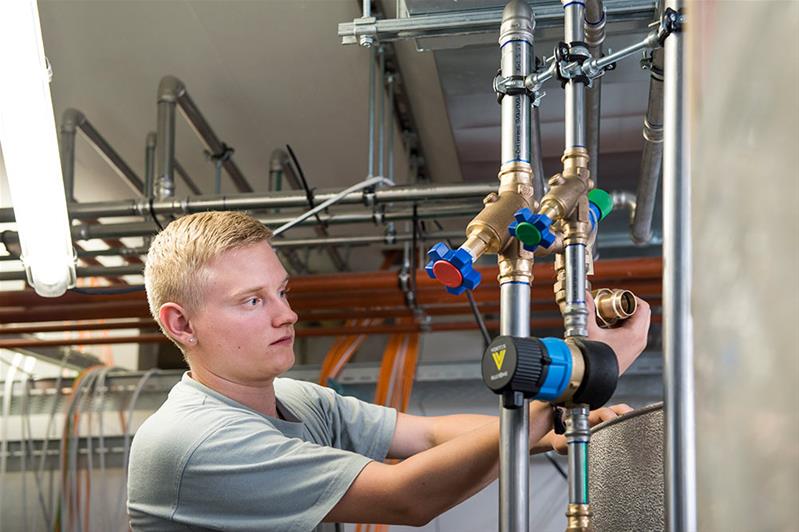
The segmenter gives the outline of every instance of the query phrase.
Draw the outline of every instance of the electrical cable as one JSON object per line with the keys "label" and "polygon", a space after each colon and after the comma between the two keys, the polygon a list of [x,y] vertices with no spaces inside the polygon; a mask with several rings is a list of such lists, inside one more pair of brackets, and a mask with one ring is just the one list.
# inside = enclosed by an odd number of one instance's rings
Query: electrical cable
{"label": "electrical cable", "polygon": [[[492,340],[482,315],[479,310],[471,290],[466,290],[465,294],[469,303],[472,312],[483,337],[484,344],[484,348],[487,348],[490,344]],[[433,220],[438,230],[442,231],[443,227],[438,220]],[[450,249],[456,249],[448,238],[447,243]]]}
{"label": "electrical cable", "polygon": [[[91,482],[93,470],[93,428],[92,424],[93,402],[97,381],[100,375],[109,368],[104,367],[92,374],[92,380],[86,384],[86,390],[78,406],[78,415],[83,416],[84,405],[88,405],[85,409],[87,413],[86,420],[87,429],[85,438],[86,444],[86,470],[84,471],[85,487],[84,491],[85,497],[82,512],[79,504],[79,515],[83,516],[85,513],[85,519],[81,518],[79,521],[86,524],[85,528],[91,530],[90,518],[91,488]],[[78,444],[80,441],[80,424],[76,427],[78,435]],[[80,477],[76,478],[79,489],[80,487]]]}
{"label": "electrical cable", "polygon": [[[44,495],[43,480],[43,474],[37,470],[35,462],[35,451],[33,443],[31,417],[29,403],[28,401],[27,408],[23,406],[23,414],[26,424],[25,429],[29,437],[28,442],[28,452],[31,457],[32,471],[34,475],[40,507],[46,528],[49,523],[49,515]],[[30,389],[32,385],[29,379],[24,390],[26,397],[30,397]]]}
{"label": "electrical cable", "polygon": [[548,453],[544,453],[545,458],[550,462],[564,480],[569,480],[566,473],[558,462]]}
{"label": "electrical cable", "polygon": [[273,236],[276,236],[295,226],[310,217],[336,203],[340,201],[346,196],[351,193],[380,184],[385,184],[389,186],[394,186],[393,182],[384,177],[372,177],[349,187],[341,192],[310,210],[273,231]]}
{"label": "electrical cable", "polygon": [[[72,352],[66,351],[62,358],[55,385],[55,391],[50,414],[45,432],[45,436],[41,452],[41,456],[38,470],[38,474],[42,479],[44,475],[44,469],[49,452],[49,447],[50,437],[56,412],[61,399],[61,390],[63,379],[63,371],[67,362]],[[49,482],[48,495],[49,509],[46,516],[47,528],[52,530],[55,526],[55,516],[54,512],[55,506],[53,484],[55,468],[51,468],[49,474]]]}
{"label": "electrical cable", "polygon": [[20,452],[21,498],[22,530],[29,530],[27,491],[27,475],[28,471],[27,458],[30,438],[26,431],[29,425],[26,422],[26,410],[29,416],[29,374],[24,372],[20,381],[20,385],[22,389],[20,397],[20,444]]}
{"label": "electrical cable", "polygon": [[[8,421],[10,416],[11,400],[17,368],[22,360],[22,355],[16,354],[5,376],[4,390],[2,410],[2,439],[0,439],[0,485],[6,486],[7,459],[9,438],[8,434]],[[2,532],[3,524],[2,514],[5,488],[0,491],[0,532]]]}
{"label": "electrical cable", "polygon": [[[300,164],[292,148],[289,144],[286,144],[287,150],[295,167],[302,186],[305,192],[309,207],[311,209],[315,208],[315,203],[312,189],[310,188]],[[322,221],[318,214],[314,214],[317,221],[322,227],[326,227],[326,223]]]}
{"label": "electrical cable", "polygon": [[[104,419],[106,390],[106,381],[108,373],[112,368],[108,367],[103,370],[98,377],[98,382],[95,388],[95,392],[100,396],[96,398],[95,407],[98,414],[98,433],[100,472],[101,485],[99,491],[105,498],[107,496],[106,457],[107,450],[105,445],[104,430]],[[102,519],[99,524],[100,530],[107,530],[111,528],[106,526],[105,512],[101,512]],[[106,504],[102,504],[100,508],[106,508]]]}
{"label": "electrical cable", "polygon": [[72,523],[73,519],[78,519],[78,528],[83,529],[79,511],[72,511],[78,498],[76,477],[77,473],[77,457],[79,418],[75,413],[84,389],[84,382],[91,379],[98,369],[104,366],[92,366],[81,371],[73,382],[70,400],[65,413],[64,429],[62,433],[61,454],[60,462],[62,487],[59,499],[60,503],[60,529],[69,528]]}

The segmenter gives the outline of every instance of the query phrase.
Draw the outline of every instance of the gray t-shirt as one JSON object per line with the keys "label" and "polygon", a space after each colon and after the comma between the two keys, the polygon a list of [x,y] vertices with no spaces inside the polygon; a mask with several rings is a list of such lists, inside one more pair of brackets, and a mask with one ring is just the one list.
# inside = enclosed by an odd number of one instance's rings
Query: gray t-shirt
{"label": "gray t-shirt", "polygon": [[185,374],[170,392],[167,400],[138,430],[131,445],[128,485],[128,511],[133,531],[168,531],[205,529],[309,532],[314,529],[343,496],[365,465],[372,460],[384,460],[388,451],[396,424],[396,411],[339,395],[325,387],[286,378],[276,379],[274,385],[281,419],[265,416],[202,385]]}

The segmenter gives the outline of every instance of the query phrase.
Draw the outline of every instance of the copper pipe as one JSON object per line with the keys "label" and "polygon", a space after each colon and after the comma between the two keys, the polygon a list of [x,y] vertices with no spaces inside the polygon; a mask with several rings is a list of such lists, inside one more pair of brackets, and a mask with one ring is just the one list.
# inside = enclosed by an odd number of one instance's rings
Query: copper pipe
{"label": "copper pipe", "polygon": [[[469,320],[461,322],[435,323],[424,329],[416,324],[344,327],[307,328],[300,328],[296,330],[296,337],[319,337],[366,334],[379,334],[414,333],[477,330],[478,326],[474,321]],[[45,347],[87,345],[135,344],[169,342],[168,338],[159,333],[153,333],[134,336],[72,339],[72,338],[42,340],[29,338],[0,340],[0,349],[8,349],[32,347]],[[531,327],[538,330],[547,329],[556,329],[562,327],[562,318],[555,318],[535,319],[531,320]],[[499,328],[499,320],[486,321],[487,328],[496,330]],[[662,323],[662,315],[652,315],[652,323]]]}
{"label": "copper pipe", "polygon": [[58,324],[43,324],[16,326],[0,326],[0,335],[15,334],[27,334],[47,332],[76,332],[105,330],[158,328],[158,325],[152,320],[128,320],[130,321],[112,322],[93,322],[87,323],[83,322]]}
{"label": "copper pipe", "polygon": [[100,345],[123,344],[134,343],[134,344],[166,342],[170,340],[161,333],[153,333],[134,336],[106,337],[90,338],[37,339],[28,338],[16,339],[4,339],[0,340],[0,349],[6,349],[38,347],[73,346],[78,345]]}
{"label": "copper pipe", "polygon": [[[0,323],[22,323],[56,321],[100,319],[133,318],[149,318],[150,314],[146,302],[126,300],[114,301],[117,296],[111,296],[112,301],[92,303],[71,303],[60,305],[53,305],[49,302],[31,306],[14,306],[0,307]],[[293,308],[305,319],[305,315],[320,310],[343,312],[349,317],[357,317],[349,313],[354,309],[375,310],[382,308],[405,307],[405,299],[398,287],[394,292],[360,293],[345,295],[340,294],[318,293],[310,297],[298,297],[291,293],[289,300]],[[601,283],[608,288],[624,288],[634,292],[642,297],[659,296],[661,289],[660,280],[629,280],[609,281],[605,280]],[[451,295],[439,289],[421,291],[417,293],[419,304],[423,306],[465,304],[464,299]],[[547,304],[552,302],[550,288],[547,284],[535,285],[532,291],[533,301]],[[478,304],[492,303],[497,304],[499,300],[498,290],[484,290],[476,290],[473,295]]]}
{"label": "copper pipe", "polygon": [[[399,292],[396,272],[381,272],[342,273],[330,275],[314,275],[293,277],[291,281],[291,295],[295,296],[304,292],[327,293],[339,291],[348,292],[361,292],[394,288]],[[662,279],[662,258],[604,260],[597,263],[592,280],[595,284],[604,284],[604,279]],[[144,303],[146,299],[144,291],[113,295],[84,295],[68,292],[58,299],[58,304],[67,303],[84,303],[120,301],[140,301]],[[0,305],[5,307],[14,306],[25,307],[43,304],[53,307],[54,300],[42,298],[31,291],[0,292]],[[497,285],[498,267],[479,267],[483,277],[483,283],[475,294],[485,291],[486,287]],[[546,283],[554,280],[554,272],[552,264],[536,264],[534,270],[536,283]],[[441,291],[441,286],[437,281],[430,279],[424,272],[420,271],[416,274],[417,290],[434,289]]]}

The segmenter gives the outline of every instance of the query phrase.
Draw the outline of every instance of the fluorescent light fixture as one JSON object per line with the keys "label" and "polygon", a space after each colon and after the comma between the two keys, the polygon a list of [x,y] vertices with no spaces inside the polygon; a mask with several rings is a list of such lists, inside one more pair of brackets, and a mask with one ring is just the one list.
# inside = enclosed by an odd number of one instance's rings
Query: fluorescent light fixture
{"label": "fluorescent light fixture", "polygon": [[49,85],[51,75],[45,58],[38,11],[36,0],[0,0],[0,70],[2,77],[0,84],[0,148],[2,152],[28,281],[39,295],[46,297],[59,297],[75,282],[75,254],[73,250],[58,148],[55,122]]}

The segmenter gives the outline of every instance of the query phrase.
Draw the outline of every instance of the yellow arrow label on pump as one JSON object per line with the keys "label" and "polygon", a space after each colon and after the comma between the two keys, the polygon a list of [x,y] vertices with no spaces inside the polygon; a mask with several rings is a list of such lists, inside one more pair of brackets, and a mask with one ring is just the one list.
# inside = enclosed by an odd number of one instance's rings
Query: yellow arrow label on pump
{"label": "yellow arrow label on pump", "polygon": [[503,364],[506,351],[507,350],[503,349],[492,353],[492,357],[495,364],[497,368],[497,371],[501,369]]}

